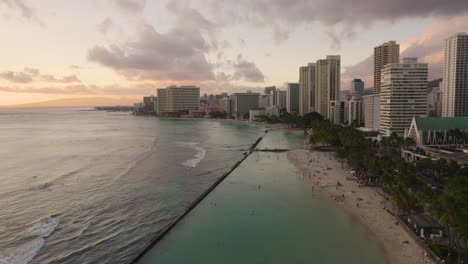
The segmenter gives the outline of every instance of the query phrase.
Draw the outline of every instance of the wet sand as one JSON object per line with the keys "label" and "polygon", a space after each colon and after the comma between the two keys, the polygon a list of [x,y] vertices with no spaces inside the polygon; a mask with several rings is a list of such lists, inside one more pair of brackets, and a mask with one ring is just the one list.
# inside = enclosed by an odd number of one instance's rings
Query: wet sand
{"label": "wet sand", "polygon": [[316,151],[310,152],[303,149],[289,151],[287,155],[290,162],[296,166],[302,174],[306,184],[310,185],[311,191],[316,192],[335,201],[340,206],[349,212],[370,229],[381,242],[391,264],[435,263],[429,260],[424,261],[423,250],[411,236],[400,226],[396,224],[396,218],[385,210],[391,208],[391,201],[384,198],[380,188],[368,187],[360,187],[356,181],[345,179],[351,175],[345,163],[343,164],[334,158],[334,153],[330,152],[320,152]]}

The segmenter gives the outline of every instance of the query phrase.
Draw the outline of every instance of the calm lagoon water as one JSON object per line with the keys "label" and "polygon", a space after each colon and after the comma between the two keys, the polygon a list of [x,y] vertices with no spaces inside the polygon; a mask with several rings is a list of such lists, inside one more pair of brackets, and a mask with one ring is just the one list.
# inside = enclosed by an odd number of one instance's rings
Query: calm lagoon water
{"label": "calm lagoon water", "polygon": [[[302,177],[288,161],[285,153],[257,152],[251,155],[161,241],[139,262],[144,264],[155,263],[161,264],[170,263],[354,263],[364,264],[386,263],[383,250],[372,234],[353,218],[329,202],[320,198],[304,185]],[[270,132],[258,147],[259,149],[292,148],[302,143],[302,137],[278,132]]]}

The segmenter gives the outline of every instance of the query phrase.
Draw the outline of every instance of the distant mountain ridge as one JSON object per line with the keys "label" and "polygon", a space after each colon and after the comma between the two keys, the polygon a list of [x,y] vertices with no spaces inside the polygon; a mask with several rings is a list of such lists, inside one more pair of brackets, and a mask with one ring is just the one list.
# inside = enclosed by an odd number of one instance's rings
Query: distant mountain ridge
{"label": "distant mountain ridge", "polygon": [[139,102],[143,99],[141,97],[129,98],[118,98],[96,97],[84,97],[82,98],[68,98],[45,101],[33,103],[15,105],[7,106],[0,106],[0,107],[4,108],[11,107],[23,108],[44,107],[85,107],[108,106],[130,106],[134,103]]}

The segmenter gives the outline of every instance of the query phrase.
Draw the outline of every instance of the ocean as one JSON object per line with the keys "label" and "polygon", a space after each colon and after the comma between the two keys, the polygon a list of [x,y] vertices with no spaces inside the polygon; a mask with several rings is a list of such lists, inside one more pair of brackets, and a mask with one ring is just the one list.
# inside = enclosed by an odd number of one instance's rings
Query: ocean
{"label": "ocean", "polygon": [[[164,227],[180,216],[193,201],[243,157],[258,138],[264,136],[258,149],[295,148],[303,142],[301,136],[279,132],[265,133],[265,127],[234,121],[169,119],[163,120],[152,117],[138,117],[125,113],[94,111],[87,109],[1,109],[0,117],[0,264],[33,263],[130,263]],[[368,230],[336,206],[316,196],[303,184],[301,176],[287,160],[286,153],[254,152],[161,241],[149,251],[141,261],[147,263],[385,263],[384,254],[378,242]]]}
{"label": "ocean", "polygon": [[132,260],[142,247],[164,227],[182,213],[188,205],[241,158],[251,145],[264,131],[263,127],[228,121],[161,120],[149,117],[136,117],[127,113],[92,111],[85,109],[1,109],[0,117],[0,263],[126,263]]}

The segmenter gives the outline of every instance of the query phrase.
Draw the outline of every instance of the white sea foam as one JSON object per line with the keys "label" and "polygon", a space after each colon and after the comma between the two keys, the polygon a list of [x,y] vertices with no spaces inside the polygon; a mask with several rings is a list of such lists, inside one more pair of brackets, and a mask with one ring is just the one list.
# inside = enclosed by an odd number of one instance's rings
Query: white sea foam
{"label": "white sea foam", "polygon": [[23,264],[31,262],[38,253],[43,246],[45,242],[45,238],[40,238],[35,240],[21,246],[12,253],[8,255],[4,256],[0,256],[0,264]]}
{"label": "white sea foam", "polygon": [[27,231],[31,233],[39,236],[43,238],[47,238],[49,236],[54,232],[57,227],[60,221],[56,218],[50,217],[48,217],[30,227]]}
{"label": "white sea foam", "polygon": [[194,149],[198,151],[197,152],[194,158],[186,161],[182,163],[182,165],[187,167],[194,168],[205,158],[207,151],[203,148],[197,145],[200,143],[194,142],[179,142],[178,144],[182,145],[189,146]]}
{"label": "white sea foam", "polygon": [[0,256],[0,264],[23,264],[31,262],[34,258],[39,252],[43,246],[45,242],[45,238],[49,237],[56,229],[59,223],[58,219],[54,217],[47,217],[36,223],[27,229],[27,232],[39,236],[39,238],[22,245],[13,252],[8,255],[4,256]]}

